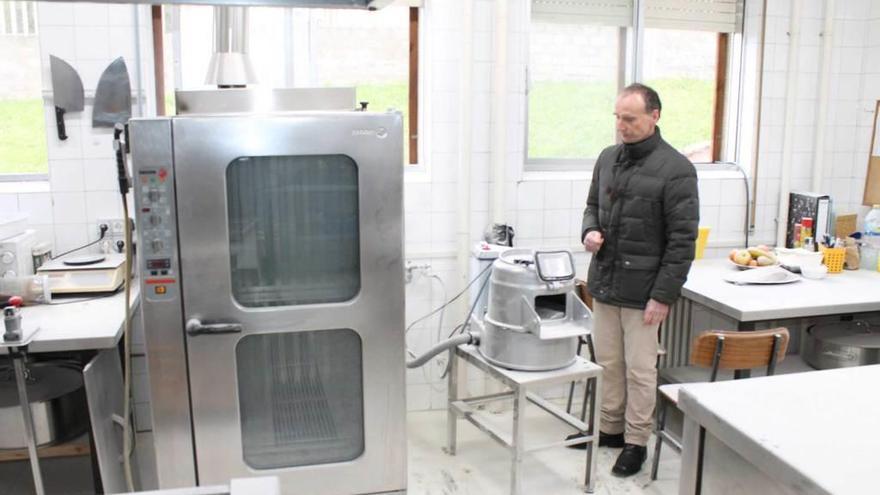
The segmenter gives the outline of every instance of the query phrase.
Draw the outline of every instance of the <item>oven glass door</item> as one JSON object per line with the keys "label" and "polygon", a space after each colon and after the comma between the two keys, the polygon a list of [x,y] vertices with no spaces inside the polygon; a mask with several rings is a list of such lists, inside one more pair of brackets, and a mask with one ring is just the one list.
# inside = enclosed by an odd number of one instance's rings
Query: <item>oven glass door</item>
{"label": "oven glass door", "polygon": [[265,307],[338,302],[352,299],[360,288],[358,204],[358,171],[355,162],[349,157],[342,155],[320,155],[312,156],[239,157],[229,165],[226,173],[231,271],[233,298],[244,307]]}
{"label": "oven glass door", "polygon": [[[241,157],[227,166],[226,177],[232,296],[239,305],[252,308],[340,302],[352,299],[360,289],[357,169],[354,161],[345,155]],[[244,463],[258,470],[354,460],[363,452],[363,399],[360,337],[351,328],[252,335],[243,338],[235,348]]]}
{"label": "oven glass door", "polygon": [[[365,124],[278,117],[261,119],[182,119],[174,123],[181,267],[185,317],[188,323],[187,350],[199,484],[226,483],[231,477],[259,474],[279,475],[284,491],[295,486],[304,493],[353,493],[390,491],[405,487],[404,383],[402,337],[403,314],[401,218],[401,181],[392,177],[391,163],[400,175],[399,142],[352,142],[353,131]],[[331,468],[334,484],[326,483]],[[208,135],[213,147],[203,146]]]}

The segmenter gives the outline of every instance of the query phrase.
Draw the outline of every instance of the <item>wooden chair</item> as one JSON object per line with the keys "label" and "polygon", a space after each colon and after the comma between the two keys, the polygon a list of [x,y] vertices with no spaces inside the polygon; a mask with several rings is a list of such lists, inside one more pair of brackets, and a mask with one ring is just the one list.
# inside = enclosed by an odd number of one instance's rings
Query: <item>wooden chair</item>
{"label": "wooden chair", "polygon": [[[691,352],[691,364],[710,369],[709,382],[715,382],[719,370],[740,370],[767,367],[766,375],[770,377],[775,371],[776,364],[784,360],[790,337],[788,329],[782,327],[773,329],[758,331],[709,331],[701,333],[695,340]],[[662,444],[666,442],[677,452],[681,453],[681,444],[665,430],[667,404],[678,405],[678,392],[683,384],[676,383],[658,386],[658,413],[655,431],[656,438],[651,473],[651,479],[656,481]]]}

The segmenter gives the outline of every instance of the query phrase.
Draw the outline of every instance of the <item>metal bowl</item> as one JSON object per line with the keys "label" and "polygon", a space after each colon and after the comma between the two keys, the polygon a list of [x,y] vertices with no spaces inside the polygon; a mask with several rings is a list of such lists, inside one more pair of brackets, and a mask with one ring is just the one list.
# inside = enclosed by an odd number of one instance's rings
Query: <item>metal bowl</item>
{"label": "metal bowl", "polygon": [[818,369],[827,369],[876,364],[880,364],[880,327],[863,320],[853,320],[812,325],[806,329],[802,358],[811,366]]}
{"label": "metal bowl", "polygon": [[[85,394],[81,370],[76,365],[66,362],[37,362],[26,365],[27,392],[34,424],[37,445],[47,445],[62,442],[82,434],[87,428],[88,418]],[[0,449],[22,449],[27,447],[15,379],[11,364],[0,365]]]}

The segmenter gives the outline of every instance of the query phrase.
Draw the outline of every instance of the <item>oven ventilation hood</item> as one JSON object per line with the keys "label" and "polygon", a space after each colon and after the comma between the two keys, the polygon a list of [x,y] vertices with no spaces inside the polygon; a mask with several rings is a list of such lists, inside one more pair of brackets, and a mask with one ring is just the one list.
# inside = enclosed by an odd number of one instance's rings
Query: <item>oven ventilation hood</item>
{"label": "oven ventilation hood", "polygon": [[[338,8],[372,10],[378,10],[394,2],[396,0],[89,0],[95,3],[153,4],[152,5],[186,4],[225,6],[269,6],[303,8],[318,8],[333,9]],[[78,2],[82,0],[48,0],[61,3]]]}
{"label": "oven ventilation hood", "polygon": [[214,52],[210,60],[206,77],[205,84],[215,85],[221,88],[241,88],[257,82],[254,71],[248,56],[248,8],[235,6],[215,6],[213,31],[214,41]]}

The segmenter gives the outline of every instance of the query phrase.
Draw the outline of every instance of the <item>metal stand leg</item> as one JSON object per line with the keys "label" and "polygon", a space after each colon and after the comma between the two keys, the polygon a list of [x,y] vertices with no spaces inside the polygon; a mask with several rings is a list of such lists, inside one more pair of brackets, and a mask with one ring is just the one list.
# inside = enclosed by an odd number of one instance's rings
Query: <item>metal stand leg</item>
{"label": "metal stand leg", "polygon": [[24,354],[19,350],[15,349],[11,349],[15,375],[19,398],[25,429],[25,433],[29,456],[35,487],[36,495],[44,495],[44,490],[38,456],[36,446],[36,442],[33,419],[27,394],[24,370]]}
{"label": "metal stand leg", "polygon": [[662,436],[665,428],[666,410],[666,400],[662,398],[659,398],[660,401],[656,428],[655,433],[655,447],[652,461],[651,476],[651,480],[655,481],[657,477],[659,465],[659,461],[663,440]]}
{"label": "metal stand leg", "polygon": [[[593,440],[587,444],[586,453],[586,462],[585,487],[587,493],[593,493],[595,488],[595,482],[593,474],[596,472],[598,455],[596,455],[598,447],[598,438],[600,427],[601,416],[598,412],[598,408],[601,403],[601,381],[600,377],[595,377],[588,380],[589,388],[591,392],[589,396],[589,401],[590,421],[587,423],[589,427],[588,434],[592,436]],[[586,412],[586,401],[583,408]]]}
{"label": "metal stand leg", "polygon": [[523,447],[524,435],[523,422],[525,418],[525,407],[527,403],[526,394],[526,390],[522,387],[516,387],[514,393],[513,415],[512,456],[511,487],[511,495],[519,495],[521,492],[521,466],[523,458]]}
{"label": "metal stand leg", "polygon": [[456,455],[457,427],[457,415],[451,404],[458,399],[458,360],[455,348],[451,348],[449,352],[448,360],[449,364],[448,382],[447,421],[447,448],[446,453],[452,455]]}
{"label": "metal stand leg", "polygon": [[[566,412],[570,414],[573,400],[573,396],[576,383],[574,380],[570,384],[568,397],[566,409]],[[584,342],[583,338],[579,336],[578,343],[576,353],[579,356],[581,353]]]}

